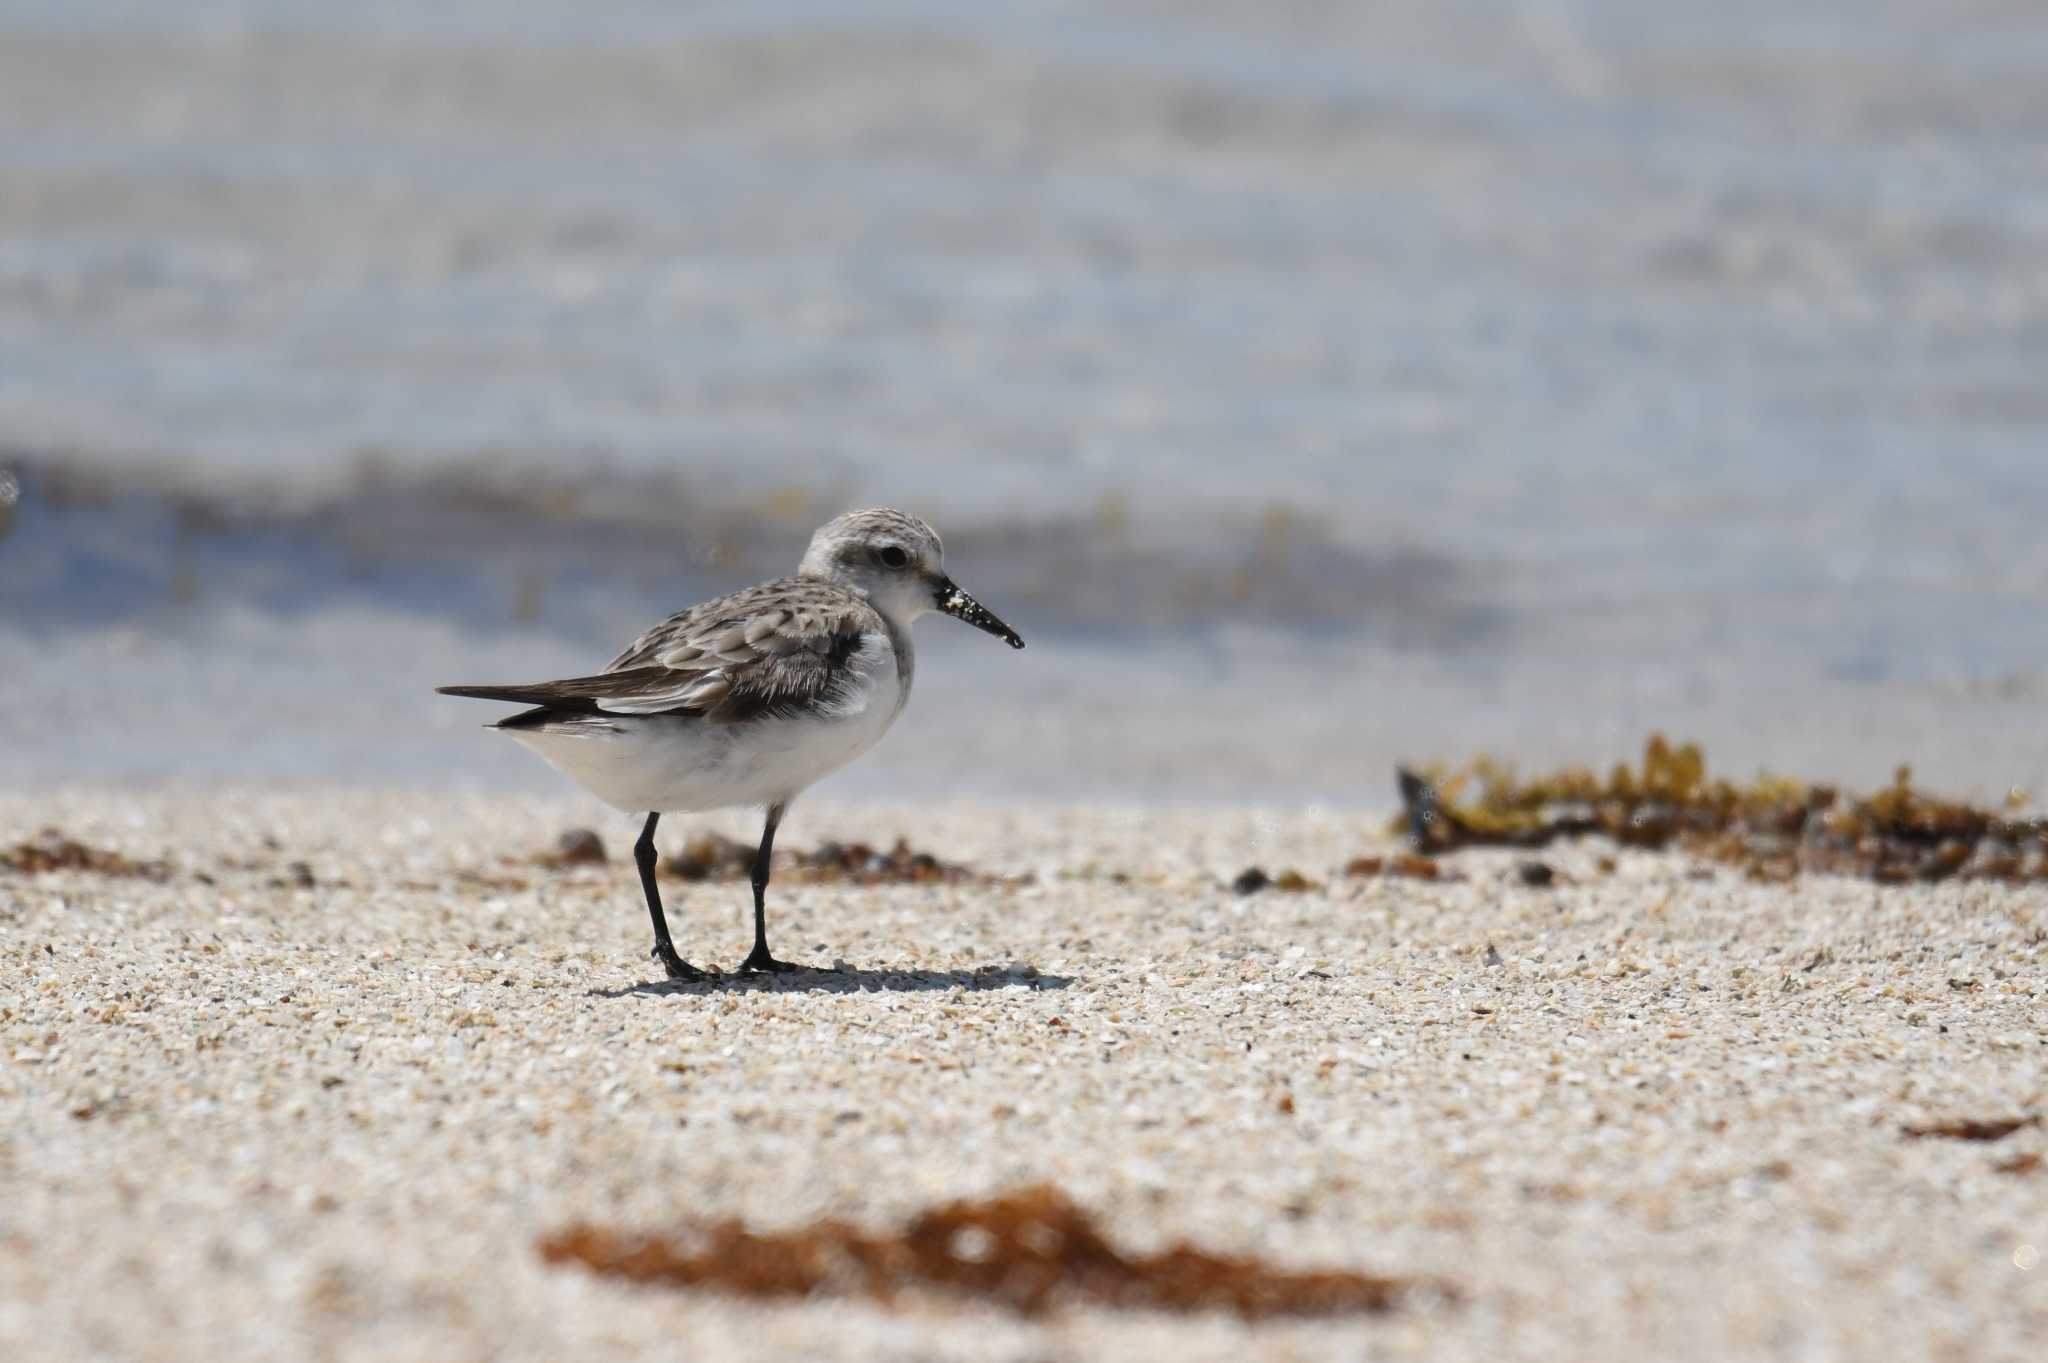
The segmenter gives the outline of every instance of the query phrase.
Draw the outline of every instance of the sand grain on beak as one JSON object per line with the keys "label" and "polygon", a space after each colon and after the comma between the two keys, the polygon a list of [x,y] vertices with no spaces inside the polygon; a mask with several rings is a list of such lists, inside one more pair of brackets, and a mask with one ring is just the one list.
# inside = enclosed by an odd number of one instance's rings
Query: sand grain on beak
{"label": "sand grain on beak", "polygon": [[949,579],[941,579],[936,586],[935,599],[937,607],[941,612],[970,624],[1003,640],[1016,650],[1025,647],[1024,640],[1002,621]]}

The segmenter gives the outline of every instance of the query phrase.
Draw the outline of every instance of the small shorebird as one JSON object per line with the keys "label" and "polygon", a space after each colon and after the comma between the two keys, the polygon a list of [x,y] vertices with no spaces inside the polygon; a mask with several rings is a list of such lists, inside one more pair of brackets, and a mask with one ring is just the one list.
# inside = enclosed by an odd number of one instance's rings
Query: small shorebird
{"label": "small shorebird", "polygon": [[492,725],[523,743],[587,790],[620,811],[647,815],[633,852],[656,938],[652,953],[673,980],[707,978],[674,950],[656,883],[655,831],[661,814],[741,806],[764,806],[766,819],[752,870],[755,942],[741,972],[798,970],[770,954],[765,931],[765,898],[774,834],[787,807],[802,790],[874,746],[904,708],[914,672],[911,622],[935,608],[1021,648],[1025,641],[945,576],[941,539],[926,522],[896,510],[848,512],[817,530],[795,576],[771,581],[683,610],[649,629],[597,675],[525,685],[460,685],[437,688],[442,694],[512,702],[532,707]]}

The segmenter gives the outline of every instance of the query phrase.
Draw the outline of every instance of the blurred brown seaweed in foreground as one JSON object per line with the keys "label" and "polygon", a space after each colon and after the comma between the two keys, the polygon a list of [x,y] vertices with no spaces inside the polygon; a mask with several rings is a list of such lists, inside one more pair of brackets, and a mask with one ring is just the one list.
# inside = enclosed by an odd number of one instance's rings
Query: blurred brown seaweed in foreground
{"label": "blurred brown seaweed in foreground", "polygon": [[1963,1119],[1916,1126],[1910,1125],[1903,1128],[1903,1135],[1916,1139],[1936,1138],[1974,1142],[1997,1142],[2019,1131],[2039,1125],[2043,1119],[2038,1113],[2023,1116],[1992,1119]]}
{"label": "blurred brown seaweed in foreground", "polygon": [[901,1289],[928,1288],[970,1295],[1027,1315],[1077,1303],[1184,1312],[1228,1310],[1249,1321],[1278,1316],[1321,1316],[1388,1311],[1410,1283],[1347,1271],[1282,1272],[1252,1258],[1213,1255],[1181,1244],[1149,1256],[1125,1256],[1108,1243],[1091,1218],[1051,1185],[1036,1185],[986,1201],[959,1201],[924,1212],[895,1234],[868,1235],[830,1218],[783,1234],[754,1234],[730,1219],[678,1238],[631,1234],[581,1224],[542,1239],[539,1249],[548,1264],[578,1263],[594,1272],[639,1283],[712,1288],[751,1297],[805,1296],[820,1292],[863,1293],[886,1301]]}
{"label": "blurred brown seaweed in foreground", "polygon": [[1421,853],[1440,854],[1471,847],[1536,848],[1565,837],[1599,833],[1629,847],[1658,849],[1676,846],[1743,867],[1758,881],[1784,881],[1803,873],[1857,875],[1888,884],[1957,878],[2014,882],[2048,880],[2048,821],[1941,800],[1913,789],[1909,767],[1900,767],[1893,785],[1865,799],[1846,799],[1833,787],[1765,776],[1746,787],[1708,777],[1703,753],[1696,743],[1673,748],[1662,735],[1651,735],[1640,772],[1620,763],[1604,780],[1582,767],[1523,782],[1505,765],[1483,757],[1459,772],[1397,770],[1404,811],[1395,824]]}

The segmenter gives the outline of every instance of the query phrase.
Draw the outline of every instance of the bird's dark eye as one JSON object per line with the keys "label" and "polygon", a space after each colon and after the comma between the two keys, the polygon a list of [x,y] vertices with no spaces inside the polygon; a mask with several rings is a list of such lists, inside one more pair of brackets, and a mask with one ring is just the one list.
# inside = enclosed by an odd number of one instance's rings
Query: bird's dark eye
{"label": "bird's dark eye", "polygon": [[885,567],[891,569],[900,569],[906,566],[910,558],[905,549],[891,544],[880,549],[877,555],[879,562]]}

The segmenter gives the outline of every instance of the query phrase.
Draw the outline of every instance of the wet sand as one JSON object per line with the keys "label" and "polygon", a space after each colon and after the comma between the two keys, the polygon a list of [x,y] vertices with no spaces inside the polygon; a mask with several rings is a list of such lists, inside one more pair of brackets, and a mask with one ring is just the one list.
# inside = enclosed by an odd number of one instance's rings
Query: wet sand
{"label": "wet sand", "polygon": [[[1626,854],[1603,876],[1596,843],[1546,853],[1564,884],[1529,889],[1505,855],[1453,858],[1458,881],[1343,878],[1346,860],[1387,846],[1374,821],[1349,813],[803,804],[785,827],[785,846],[897,838],[991,876],[951,884],[778,886],[770,920],[781,955],[852,969],[683,989],[654,984],[623,822],[576,801],[303,790],[63,792],[0,797],[0,849],[53,826],[147,874],[0,872],[0,1354],[47,1359],[746,1357],[1394,1356],[1559,1358],[2040,1357],[2048,1348],[2048,1132],[2037,1124],[1990,1142],[1906,1135],[1906,1128],[2048,1113],[2043,995],[2048,889],[1961,885],[1889,888],[1835,878],[1766,887],[1668,855]],[[1134,1252],[1185,1239],[1218,1251],[1441,1282],[1384,1316],[1278,1324],[1077,1307],[1032,1320],[953,1296],[771,1302],[631,1287],[542,1264],[536,1239],[576,1220],[649,1230],[726,1214],[780,1230],[829,1214],[881,1231],[942,1200],[1055,1182]],[[745,885],[667,881],[679,943],[694,960],[730,966],[747,947]],[[611,863],[549,869],[532,861],[574,825],[601,831]],[[1226,883],[1248,865],[1303,872],[1315,889],[1237,896]],[[671,849],[695,828],[748,836],[744,819],[675,821]]]}

